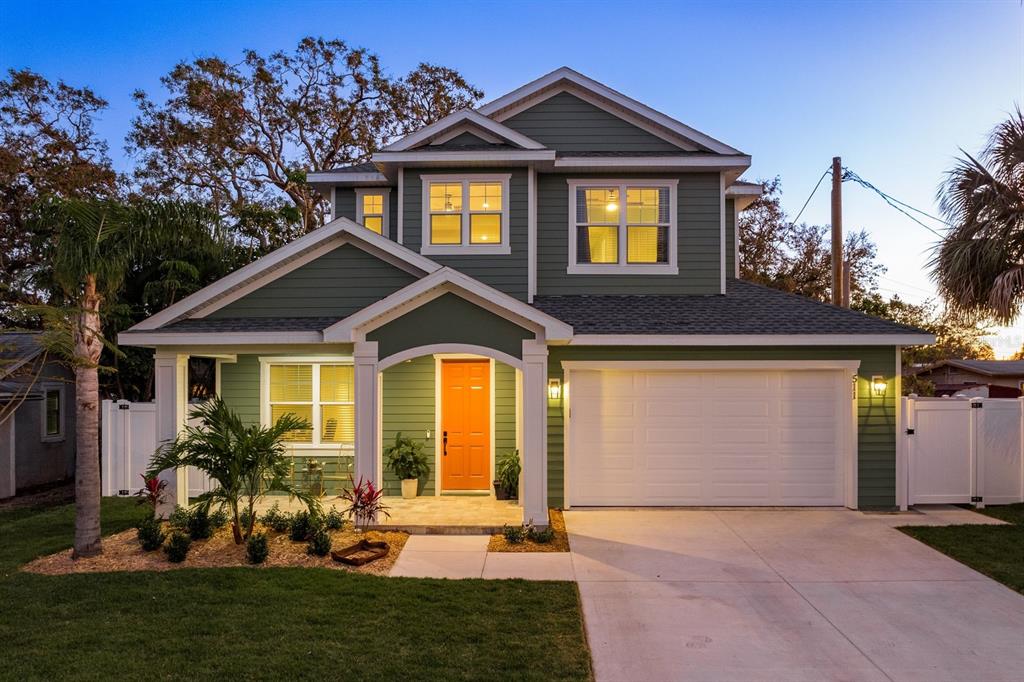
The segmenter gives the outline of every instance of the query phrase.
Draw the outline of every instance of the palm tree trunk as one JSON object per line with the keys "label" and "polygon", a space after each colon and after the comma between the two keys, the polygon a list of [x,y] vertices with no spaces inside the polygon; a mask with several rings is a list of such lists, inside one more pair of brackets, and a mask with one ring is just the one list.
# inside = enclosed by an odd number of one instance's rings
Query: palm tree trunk
{"label": "palm tree trunk", "polygon": [[98,364],[102,348],[99,310],[101,299],[96,290],[95,275],[88,275],[86,281],[74,333],[74,345],[76,392],[76,466],[75,489],[76,513],[73,558],[97,556],[102,552],[100,518],[99,408]]}

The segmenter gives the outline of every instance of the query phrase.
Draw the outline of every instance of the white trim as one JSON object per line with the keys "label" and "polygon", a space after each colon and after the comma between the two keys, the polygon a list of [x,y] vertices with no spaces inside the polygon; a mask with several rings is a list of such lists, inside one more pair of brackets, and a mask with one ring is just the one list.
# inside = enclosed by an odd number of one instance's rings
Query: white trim
{"label": "white trim", "polygon": [[414,163],[419,162],[432,165],[438,162],[467,162],[471,161],[486,162],[512,162],[555,161],[556,153],[552,150],[495,150],[473,151],[414,151],[405,152],[379,152],[373,155],[373,161],[380,163]]}
{"label": "white trim", "polygon": [[382,152],[397,152],[409,150],[422,143],[429,142],[452,127],[464,123],[468,123],[525,149],[532,150],[546,149],[543,145],[520,133],[472,109],[464,109],[455,112],[383,148]]}
{"label": "white trim", "polygon": [[747,169],[751,164],[751,156],[720,156],[703,155],[644,157],[611,156],[601,157],[584,156],[580,157],[566,156],[557,158],[552,166],[556,169],[587,169],[596,167],[613,168],[621,170],[656,170],[673,169],[677,170],[694,169],[705,171],[737,169]]}
{"label": "white trim", "polygon": [[567,370],[635,370],[639,371],[660,370],[713,370],[717,371],[784,370],[845,370],[856,372],[861,364],[860,360],[710,360],[688,361],[678,361],[562,361],[561,366]]}
{"label": "white trim", "polygon": [[719,177],[720,181],[719,198],[720,240],[720,294],[726,294],[726,221],[725,210],[726,206],[725,193],[725,174],[720,172]]}
{"label": "white trim", "polygon": [[[312,392],[311,411],[312,443],[285,442],[285,446],[293,457],[296,452],[307,454],[311,452],[347,456],[354,452],[355,444],[325,443],[320,442],[320,369],[322,365],[341,365],[354,366],[354,356],[350,354],[330,356],[290,356],[286,355],[274,356],[260,356],[258,360],[260,365],[260,387],[259,394],[260,424],[265,427],[270,426],[271,407],[270,396],[270,366],[275,365],[312,365]],[[359,400],[359,396],[353,385],[353,411]],[[305,404],[303,401],[295,404]]]}
{"label": "white trim", "polygon": [[566,340],[572,337],[572,327],[528,304],[478,281],[458,271],[445,267],[368,306],[324,330],[323,334],[325,342],[346,342],[359,341],[365,333],[386,323],[389,313],[396,312],[398,316],[444,293],[455,293],[496,314],[521,325],[525,323],[543,331],[545,338],[555,340]]}
{"label": "white trim", "polygon": [[337,208],[336,199],[336,186],[332,186],[330,190],[330,194],[329,198],[330,204],[330,221],[337,217],[336,214],[336,206]]}
{"label": "white trim", "polygon": [[362,198],[366,195],[382,195],[382,220],[381,235],[390,239],[390,187],[355,187],[356,213],[356,222],[361,225],[366,229],[363,223],[364,217]]}
{"label": "white trim", "polygon": [[895,403],[895,436],[896,470],[895,475],[896,491],[895,500],[899,511],[908,511],[908,468],[906,442],[907,437],[904,431],[903,420],[904,401],[902,395],[902,348],[898,345],[895,349],[894,399]]}
{"label": "white trim", "polygon": [[497,136],[477,125],[468,122],[464,122],[451,128],[446,132],[437,136],[428,143],[429,146],[439,146],[465,133],[469,133],[483,141],[492,144],[498,144],[502,142],[503,138]]}
{"label": "white trim", "polygon": [[565,81],[606,100],[625,111],[652,122],[685,139],[690,140],[721,154],[738,154],[739,151],[721,142],[575,71],[567,67],[561,67],[497,99],[485,104],[476,110],[501,122],[514,114],[508,111],[513,107]]}
{"label": "white trim", "polygon": [[521,475],[522,493],[521,497],[524,523],[533,521],[539,525],[547,525],[548,515],[547,482],[548,477],[547,436],[548,404],[546,397],[546,387],[548,371],[548,349],[543,343],[527,339],[522,342],[524,396],[523,401],[523,448],[521,454],[522,471]]}
{"label": "white trim", "polygon": [[507,364],[517,369],[523,369],[523,362],[518,358],[497,350],[472,344],[454,343],[444,343],[442,344],[432,344],[410,348],[387,357],[379,362],[379,371],[383,371],[408,360],[428,355],[464,355],[490,358]]}
{"label": "white trim", "polygon": [[[40,440],[45,443],[60,442],[66,440],[66,429],[68,409],[65,386],[61,384],[52,382],[45,382],[40,387],[44,398],[40,402]],[[59,428],[57,434],[48,434],[46,430],[47,426],[47,394],[52,391],[57,392],[59,404],[58,418]]]}
{"label": "white trim", "polygon": [[619,345],[636,346],[828,346],[855,345],[918,345],[935,343],[935,338],[932,334],[790,334],[682,335],[653,335],[581,334],[573,336],[568,345],[585,346]]}
{"label": "white trim", "polygon": [[532,303],[537,291],[537,207],[536,168],[531,165],[528,170],[527,181],[527,201],[528,207],[527,221],[528,243],[528,268],[527,272],[528,282],[528,303]]}
{"label": "white trim", "polygon": [[[421,215],[422,235],[421,253],[425,255],[507,255],[511,253],[509,218],[509,191],[511,174],[437,174],[421,175]],[[502,183],[501,228],[501,238],[499,244],[482,244],[470,242],[470,223],[472,212],[469,203],[470,183]],[[462,188],[461,229],[461,243],[438,245],[431,243],[431,232],[430,187],[432,183],[460,184]],[[495,214],[499,211],[487,211],[488,214]]]}
{"label": "white trim", "polygon": [[404,223],[404,167],[400,166],[397,169],[397,192],[396,241],[400,244],[404,244],[404,235],[403,231]]}
{"label": "white trim", "polygon": [[130,332],[152,330],[188,315],[239,287],[251,284],[252,280],[263,277],[306,253],[326,243],[344,236],[350,239],[348,243],[373,247],[424,273],[431,273],[442,267],[433,261],[382,236],[367,230],[348,218],[337,218],[331,222],[299,238],[261,258],[235,271],[130,328]]}
{"label": "white trim", "polygon": [[377,171],[369,172],[350,172],[328,171],[309,173],[307,176],[307,183],[316,186],[331,183],[344,183],[349,184],[378,182],[381,183],[388,183],[390,182],[385,175]]}
{"label": "white trim", "polygon": [[[630,275],[678,275],[678,179],[616,179],[594,178],[581,179],[569,178],[568,183],[568,258],[566,273],[573,274]],[[615,187],[620,193],[620,204],[618,230],[618,262],[613,264],[595,263],[579,263],[577,258],[577,189],[588,187],[602,188]],[[665,188],[669,189],[668,262],[647,264],[629,263],[627,259],[628,247],[626,196],[628,187],[650,187]]]}

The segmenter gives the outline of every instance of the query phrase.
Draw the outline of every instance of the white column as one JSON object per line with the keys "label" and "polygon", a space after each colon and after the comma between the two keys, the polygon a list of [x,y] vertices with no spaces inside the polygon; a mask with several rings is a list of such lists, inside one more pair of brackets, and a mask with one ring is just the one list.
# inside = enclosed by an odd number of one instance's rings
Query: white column
{"label": "white column", "polygon": [[[173,441],[185,423],[186,417],[186,400],[188,355],[157,353],[155,360],[155,382],[156,436],[157,448]],[[165,516],[173,510],[175,504],[188,506],[187,469],[177,469],[171,477],[165,473],[163,477],[167,482],[163,504],[157,510],[158,515]]]}
{"label": "white column", "polygon": [[378,443],[377,423],[378,397],[378,350],[376,342],[356,342],[354,346],[355,431],[355,447],[354,476],[357,482],[361,479],[372,481],[375,487],[380,486],[377,479]]}
{"label": "white column", "polygon": [[544,343],[524,339],[522,347],[523,371],[522,412],[523,416],[522,457],[523,518],[525,523],[531,521],[543,527],[548,524],[547,485],[547,399],[546,389],[548,352]]}

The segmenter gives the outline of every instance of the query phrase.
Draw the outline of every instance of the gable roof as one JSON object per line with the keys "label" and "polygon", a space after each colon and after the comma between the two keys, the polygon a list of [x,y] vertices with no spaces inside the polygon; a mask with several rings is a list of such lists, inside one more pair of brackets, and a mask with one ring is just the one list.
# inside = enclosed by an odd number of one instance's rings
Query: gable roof
{"label": "gable roof", "polygon": [[507,94],[481,106],[477,111],[486,116],[500,122],[520,111],[528,105],[566,91],[571,92],[615,113],[629,116],[652,125],[656,128],[696,145],[697,149],[725,155],[743,155],[740,151],[722,142],[582,74],[568,67],[563,66]]}
{"label": "gable roof", "polygon": [[925,367],[916,369],[914,373],[918,374],[945,366],[949,366],[987,376],[994,377],[1003,377],[1024,376],[1024,360],[982,360],[948,359],[939,361]]}
{"label": "gable roof", "polygon": [[4,379],[40,355],[43,351],[43,346],[41,342],[41,334],[37,332],[2,332],[0,336],[0,379]]}
{"label": "gable roof", "polygon": [[195,316],[214,307],[220,307],[343,244],[349,243],[420,276],[441,269],[439,264],[393,241],[375,233],[347,218],[338,218],[243,267],[135,325],[122,334],[127,341],[134,332],[152,331],[179,320]]}
{"label": "gable roof", "polygon": [[491,134],[517,148],[529,150],[539,150],[546,149],[543,145],[508,127],[471,109],[464,109],[453,113],[432,124],[418,130],[383,148],[381,152],[392,152],[407,151],[430,142],[453,129],[461,129],[466,124]]}
{"label": "gable roof", "polygon": [[684,337],[719,343],[724,336],[755,345],[778,345],[781,337],[802,337],[801,343],[813,342],[818,344],[881,343],[895,345],[934,343],[934,336],[918,329],[740,280],[730,279],[727,284],[727,295],[585,295],[537,296],[533,306],[571,324],[576,335],[647,335],[655,343],[660,335],[672,335],[674,342],[685,343]]}

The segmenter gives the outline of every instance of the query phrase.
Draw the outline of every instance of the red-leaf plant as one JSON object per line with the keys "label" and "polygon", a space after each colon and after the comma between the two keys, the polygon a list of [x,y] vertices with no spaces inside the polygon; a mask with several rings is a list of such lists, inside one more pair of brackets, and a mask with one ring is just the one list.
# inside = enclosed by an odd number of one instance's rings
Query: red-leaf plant
{"label": "red-leaf plant", "polygon": [[144,482],[144,486],[135,494],[138,499],[138,504],[149,504],[155,516],[157,507],[164,501],[164,492],[168,482],[155,476],[149,478],[144,474],[140,474]]}
{"label": "red-leaf plant", "polygon": [[363,529],[368,524],[376,520],[379,514],[390,517],[387,507],[382,503],[383,491],[376,488],[370,480],[366,480],[361,477],[358,484],[350,474],[351,487],[342,491],[340,498],[348,502],[348,506],[343,511],[354,519],[356,529]]}

